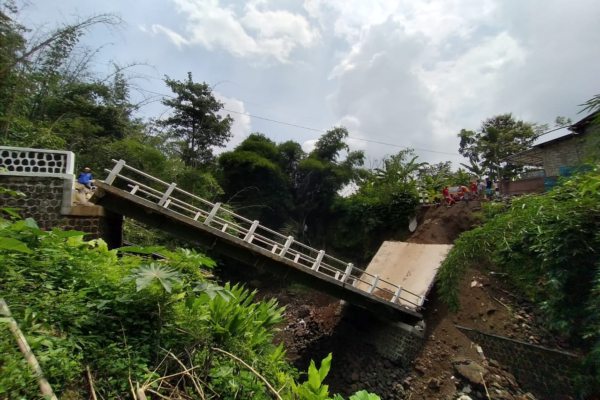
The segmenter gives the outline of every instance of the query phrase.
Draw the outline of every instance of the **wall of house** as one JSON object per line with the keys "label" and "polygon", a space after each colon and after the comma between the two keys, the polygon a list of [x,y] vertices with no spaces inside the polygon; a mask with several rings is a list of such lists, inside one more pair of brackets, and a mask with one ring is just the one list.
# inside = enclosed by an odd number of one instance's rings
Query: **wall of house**
{"label": "wall of house", "polygon": [[523,179],[515,181],[509,181],[507,180],[502,182],[501,192],[504,194],[513,195],[517,195],[529,193],[544,193],[544,177],[534,177],[536,178]]}
{"label": "wall of house", "polygon": [[585,153],[584,144],[584,138],[580,137],[574,137],[574,138],[550,144],[546,147],[543,148],[543,162],[545,172],[547,177],[559,176],[561,167],[575,166],[583,162]]}

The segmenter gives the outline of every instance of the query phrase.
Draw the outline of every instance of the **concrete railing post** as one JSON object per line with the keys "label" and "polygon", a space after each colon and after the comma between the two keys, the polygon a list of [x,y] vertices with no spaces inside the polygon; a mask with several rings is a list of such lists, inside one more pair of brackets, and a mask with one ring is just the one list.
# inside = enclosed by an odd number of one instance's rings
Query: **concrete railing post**
{"label": "concrete railing post", "polygon": [[257,228],[259,224],[259,222],[258,220],[254,220],[250,228],[246,234],[243,240],[247,242],[251,242],[252,236],[253,238],[254,233]]}
{"label": "concrete railing post", "polygon": [[324,256],[325,252],[324,250],[320,250],[313,264],[311,269],[314,270],[318,270]]}
{"label": "concrete railing post", "polygon": [[379,275],[375,275],[373,279],[371,287],[369,289],[368,293],[371,294],[373,293],[378,283],[379,279]]}
{"label": "concrete railing post", "polygon": [[111,185],[112,185],[114,181],[126,163],[124,160],[119,160],[113,168],[109,174],[105,181],[106,184]]}
{"label": "concrete railing post", "polygon": [[348,263],[343,276],[341,280],[342,283],[345,283],[350,276],[354,267],[352,263]]}
{"label": "concrete railing post", "polygon": [[398,287],[394,294],[393,298],[392,298],[391,302],[395,304],[398,300],[400,297],[402,289],[402,287]]}
{"label": "concrete railing post", "polygon": [[207,217],[204,222],[205,225],[210,225],[210,224],[216,215],[222,203],[218,202],[217,201]]}
{"label": "concrete railing post", "polygon": [[164,206],[167,201],[173,192],[176,186],[177,186],[176,183],[171,183],[161,198],[158,203],[159,206]]}
{"label": "concrete railing post", "polygon": [[294,241],[294,237],[289,235],[282,249],[279,254],[281,257],[285,257],[285,255]]}

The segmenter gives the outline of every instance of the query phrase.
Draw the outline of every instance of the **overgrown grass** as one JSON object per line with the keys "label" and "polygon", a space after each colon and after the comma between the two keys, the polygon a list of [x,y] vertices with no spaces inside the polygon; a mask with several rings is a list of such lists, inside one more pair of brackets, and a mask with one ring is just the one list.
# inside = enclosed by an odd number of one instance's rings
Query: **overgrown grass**
{"label": "overgrown grass", "polygon": [[600,171],[597,166],[590,172],[578,175],[564,182],[549,193],[516,198],[509,206],[495,205],[485,211],[487,219],[483,225],[460,236],[444,262],[438,275],[438,286],[443,299],[454,309],[458,308],[458,284],[467,268],[483,263],[491,264],[507,273],[507,279],[539,307],[545,318],[548,327],[571,338],[573,342],[589,350],[587,361],[588,371],[596,387],[600,385]]}

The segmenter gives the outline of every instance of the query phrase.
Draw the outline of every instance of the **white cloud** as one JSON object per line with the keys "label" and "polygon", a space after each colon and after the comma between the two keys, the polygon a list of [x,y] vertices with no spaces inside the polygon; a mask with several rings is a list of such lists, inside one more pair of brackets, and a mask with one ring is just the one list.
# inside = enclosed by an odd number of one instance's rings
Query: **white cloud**
{"label": "white cloud", "polygon": [[167,36],[169,40],[175,44],[179,49],[185,44],[189,44],[188,40],[179,34],[173,31],[168,28],[161,26],[163,25],[154,24],[151,28],[152,32],[156,34],[163,34]]}
{"label": "white cloud", "polygon": [[[213,92],[214,96],[221,102],[224,104],[224,109],[219,113],[224,116],[228,114],[234,119],[231,127],[231,131],[233,135],[231,140],[228,142],[226,147],[222,149],[217,149],[217,153],[231,150],[239,144],[250,134],[252,129],[251,118],[246,114],[247,112],[245,108],[244,102],[238,99],[224,96],[217,92]],[[231,110],[230,112],[226,111]]]}
{"label": "white cloud", "polygon": [[301,146],[304,152],[309,153],[313,151],[316,146],[318,139],[311,139],[303,142]]}
{"label": "white cloud", "polygon": [[527,52],[515,39],[504,31],[494,36],[484,38],[478,43],[464,52],[456,55],[435,60],[433,67],[428,69],[421,68],[418,73],[420,78],[429,88],[434,105],[434,110],[432,114],[434,129],[433,133],[439,137],[450,133],[455,134],[462,128],[476,128],[483,119],[502,112],[510,112],[511,110],[498,110],[497,96],[505,83],[504,78],[509,70],[517,70],[523,67],[527,60]]}
{"label": "white cloud", "polygon": [[156,23],[152,27],[153,32],[165,34],[178,48],[184,45],[199,45],[209,50],[222,49],[237,57],[265,56],[273,58],[281,62],[288,62],[292,51],[298,47],[310,47],[319,40],[319,32],[301,15],[282,10],[262,10],[257,7],[262,6],[261,2],[247,4],[242,14],[238,15],[233,7],[222,6],[218,0],[171,0],[175,3],[177,11],[185,18],[182,32],[176,32],[172,29]]}

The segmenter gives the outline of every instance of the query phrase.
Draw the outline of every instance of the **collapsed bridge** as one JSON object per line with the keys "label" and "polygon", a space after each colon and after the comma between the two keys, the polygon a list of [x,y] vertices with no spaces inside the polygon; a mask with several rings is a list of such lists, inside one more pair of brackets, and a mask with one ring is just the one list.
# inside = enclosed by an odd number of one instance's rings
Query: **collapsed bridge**
{"label": "collapsed bridge", "polygon": [[[168,183],[130,166],[123,160],[113,160],[115,165],[104,181],[97,181],[97,189],[91,201],[115,213],[134,219],[183,239],[203,245],[218,253],[247,265],[270,270],[320,290],[392,320],[414,323],[422,319],[422,311],[426,296],[435,278],[435,273],[447,250],[431,245],[417,245],[404,243],[391,264],[382,269],[381,258],[376,256],[373,263],[364,271],[325,252],[311,247],[262,225],[258,221],[248,219],[235,213],[224,204],[211,202],[179,188],[175,183]],[[404,260],[402,253],[410,254]]]}

